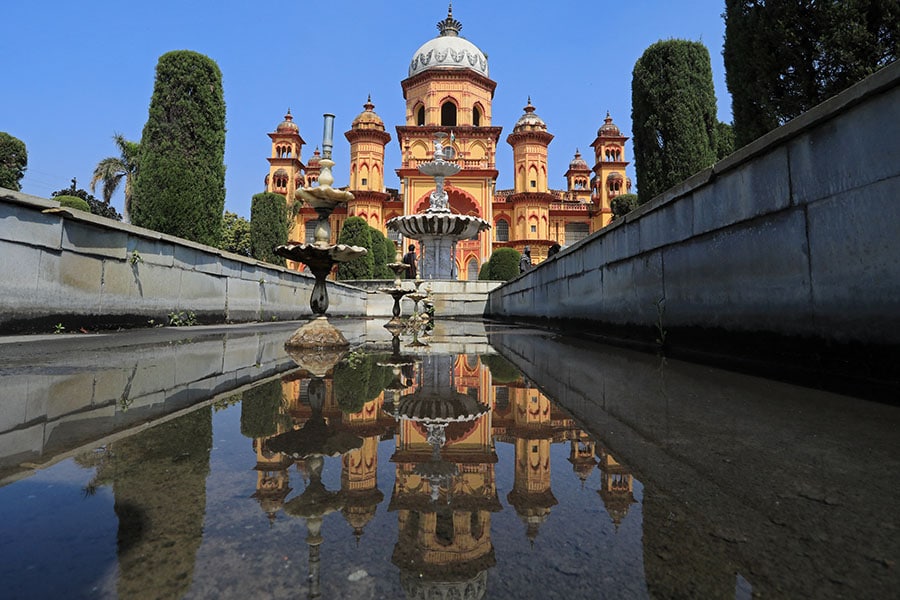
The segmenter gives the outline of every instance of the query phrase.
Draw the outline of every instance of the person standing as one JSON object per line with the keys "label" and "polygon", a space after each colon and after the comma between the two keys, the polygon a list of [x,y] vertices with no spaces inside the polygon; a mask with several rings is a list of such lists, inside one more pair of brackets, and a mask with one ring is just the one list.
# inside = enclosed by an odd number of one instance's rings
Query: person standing
{"label": "person standing", "polygon": [[415,245],[411,244],[408,247],[408,252],[402,257],[402,262],[407,265],[407,277],[414,280],[417,276],[417,259],[415,249]]}
{"label": "person standing", "polygon": [[547,256],[548,258],[553,256],[558,253],[561,249],[561,247],[559,243],[553,243],[548,250]]}
{"label": "person standing", "polygon": [[519,264],[520,274],[525,272],[531,269],[532,265],[531,261],[530,248],[529,246],[525,246]]}

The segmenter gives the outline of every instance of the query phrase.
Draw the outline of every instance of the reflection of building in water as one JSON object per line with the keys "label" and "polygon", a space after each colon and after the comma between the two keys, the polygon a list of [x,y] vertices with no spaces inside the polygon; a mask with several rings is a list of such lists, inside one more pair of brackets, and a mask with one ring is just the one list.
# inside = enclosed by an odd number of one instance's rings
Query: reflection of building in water
{"label": "reflection of building in water", "polygon": [[[303,430],[311,419],[324,418],[330,430],[343,432],[363,441],[341,455],[341,489],[331,493],[320,484],[321,460],[301,495],[289,501],[291,515],[307,518],[310,535],[311,567],[317,566],[319,539],[316,531],[326,513],[314,514],[308,500],[323,501],[333,512],[340,511],[359,539],[383,498],[377,482],[378,443],[394,433],[396,474],[388,510],[397,513],[399,528],[391,561],[400,568],[401,582],[408,597],[483,597],[487,587],[487,571],[496,563],[491,534],[491,514],[502,509],[496,486],[496,442],[512,444],[515,454],[513,487],[506,499],[525,524],[525,535],[533,543],[557,502],[551,486],[551,451],[554,444],[569,443],[568,460],[583,486],[599,461],[601,498],[617,527],[634,501],[632,476],[568,414],[506,364],[474,355],[454,356],[427,353],[405,362],[402,381],[396,379],[386,359],[381,358],[383,374],[363,376],[369,383],[354,387],[328,377],[319,382],[325,394],[312,393],[308,378],[303,370],[283,379],[284,419],[276,431]],[[278,454],[267,453],[261,439],[257,440],[258,498],[268,514],[273,515],[290,492],[286,471],[291,461]],[[313,410],[313,398],[321,398],[321,409]],[[296,465],[301,470],[307,464],[298,457]],[[384,389],[389,388],[387,404]]]}
{"label": "reflection of building in water", "polygon": [[583,485],[592,472],[597,463],[595,457],[596,447],[596,443],[585,431],[579,431],[576,438],[571,440],[569,461],[573,466],[573,471],[577,474]]}
{"label": "reflection of building in water", "polygon": [[344,413],[342,425],[350,431],[363,438],[363,444],[361,448],[350,451],[342,456],[341,490],[344,500],[343,515],[352,528],[357,539],[361,537],[364,528],[374,516],[378,505],[384,498],[384,494],[377,488],[378,444],[382,436],[393,429],[394,423],[382,414],[383,393],[376,400],[367,401],[360,412],[351,414]]}
{"label": "reflection of building in water", "polygon": [[600,452],[601,487],[599,493],[610,516],[617,528],[625,517],[630,507],[635,501],[633,494],[633,477],[629,469],[616,461],[604,448]]}
{"label": "reflection of building in water", "polygon": [[461,371],[474,372],[470,367],[477,364],[477,357],[468,367],[464,358],[428,355],[424,358],[415,385],[401,398],[396,410],[398,421],[397,449],[391,460],[398,464],[389,510],[398,512],[399,532],[392,559],[401,571],[401,581],[408,598],[431,597],[481,598],[486,590],[487,570],[496,563],[490,534],[491,514],[501,509],[496,490],[494,466],[497,461],[491,438],[491,416],[487,406],[465,392],[457,378]]}
{"label": "reflection of building in water", "polygon": [[529,383],[521,379],[496,388],[505,390],[503,394],[495,394],[506,402],[494,404],[497,418],[494,429],[495,438],[499,441],[512,444],[515,449],[514,486],[507,499],[525,525],[526,536],[533,544],[540,527],[548,518],[552,509],[558,502],[551,489],[550,451],[552,444],[572,439],[580,433],[572,419]]}
{"label": "reflection of building in water", "polygon": [[288,472],[293,460],[281,454],[268,451],[264,446],[261,439],[254,439],[253,444],[257,457],[256,464],[254,468],[257,472],[257,479],[256,492],[252,495],[259,503],[271,522],[275,520],[276,514],[283,506],[284,500],[291,490]]}

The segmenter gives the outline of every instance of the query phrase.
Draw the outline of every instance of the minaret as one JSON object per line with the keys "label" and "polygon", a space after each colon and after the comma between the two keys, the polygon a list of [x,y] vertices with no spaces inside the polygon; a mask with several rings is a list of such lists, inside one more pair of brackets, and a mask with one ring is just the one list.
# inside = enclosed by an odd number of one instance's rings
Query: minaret
{"label": "minaret", "polygon": [[383,203],[389,199],[384,187],[384,165],[385,147],[392,137],[386,132],[383,121],[374,111],[374,106],[369,95],[362,112],[353,121],[350,130],[344,134],[350,145],[350,190],[355,198],[348,203],[348,216],[358,216],[364,218],[368,224],[374,228],[384,231]]}
{"label": "minaret", "polygon": [[574,157],[570,164],[565,176],[567,184],[567,196],[565,200],[583,202],[590,202],[591,196],[590,180],[592,171],[578,150],[577,148]]}
{"label": "minaret", "polygon": [[592,223],[593,231],[608,224],[612,218],[610,200],[620,194],[630,193],[631,183],[626,174],[626,168],[628,164],[625,153],[625,143],[629,138],[622,135],[619,129],[613,122],[608,111],[603,125],[598,129],[597,137],[591,145],[594,149],[595,158],[592,197],[599,210],[596,218],[599,222]]}
{"label": "minaret", "polygon": [[271,155],[268,159],[270,166],[268,175],[266,179],[266,191],[284,195],[289,204],[293,201],[295,190],[305,184],[305,167],[301,160],[302,147],[305,143],[300,135],[298,126],[294,121],[289,108],[283,120],[277,127],[275,131],[268,134],[272,141]]}
{"label": "minaret", "polygon": [[532,259],[538,262],[546,257],[546,250],[552,243],[549,224],[549,210],[553,197],[548,190],[548,147],[554,136],[548,132],[546,123],[537,115],[529,97],[522,116],[518,120],[507,140],[512,147],[515,176],[514,192],[507,200],[513,204],[513,222],[514,234],[510,236],[516,243],[517,250],[522,251],[526,245],[530,246]]}
{"label": "minaret", "polygon": [[[283,195],[286,200],[289,210],[294,201],[295,191],[306,184],[305,166],[301,160],[302,147],[305,143],[300,135],[298,125],[294,122],[290,109],[288,109],[283,121],[277,126],[275,131],[268,134],[272,141],[271,156],[267,159],[270,165],[268,174],[265,179],[266,191]],[[302,221],[296,220],[290,224],[289,240],[304,241],[304,234]],[[297,265],[289,265],[289,268],[297,268]]]}

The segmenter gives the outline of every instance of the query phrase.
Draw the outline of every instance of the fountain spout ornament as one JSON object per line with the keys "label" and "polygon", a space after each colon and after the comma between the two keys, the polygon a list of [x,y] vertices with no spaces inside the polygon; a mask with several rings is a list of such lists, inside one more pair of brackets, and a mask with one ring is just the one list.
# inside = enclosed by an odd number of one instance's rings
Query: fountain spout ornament
{"label": "fountain spout ornament", "polygon": [[407,238],[421,241],[423,252],[421,260],[421,278],[426,279],[456,279],[455,251],[456,243],[460,240],[475,238],[480,232],[490,228],[490,224],[485,220],[474,216],[455,214],[451,212],[448,195],[444,186],[445,178],[459,173],[461,167],[452,161],[455,155],[451,146],[445,146],[444,141],[447,136],[445,132],[435,133],[433,160],[419,165],[418,169],[423,174],[431,176],[435,178],[435,189],[429,196],[429,208],[423,213],[396,217],[386,222],[386,228],[400,233]]}
{"label": "fountain spout ornament", "polygon": [[368,253],[365,248],[340,244],[330,244],[331,230],[329,217],[337,206],[353,199],[352,192],[331,188],[334,181],[332,169],[335,163],[331,159],[334,115],[325,113],[324,118],[323,149],[318,186],[298,189],[299,197],[315,210],[318,216],[313,243],[290,243],[275,247],[275,253],[289,260],[306,264],[315,277],[315,283],[310,298],[310,307],[316,318],[297,330],[287,343],[285,347],[315,348],[334,347],[348,347],[349,344],[336,328],[327,323],[325,316],[329,303],[326,282],[326,278],[335,264],[349,261]]}

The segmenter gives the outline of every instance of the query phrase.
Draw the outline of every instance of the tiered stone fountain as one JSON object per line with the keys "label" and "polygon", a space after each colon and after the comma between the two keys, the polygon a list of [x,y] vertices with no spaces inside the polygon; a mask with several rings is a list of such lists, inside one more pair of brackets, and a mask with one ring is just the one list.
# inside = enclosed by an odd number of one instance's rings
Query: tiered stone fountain
{"label": "tiered stone fountain", "polygon": [[386,222],[387,228],[400,233],[407,238],[420,241],[422,246],[422,255],[420,263],[420,270],[422,279],[456,279],[455,255],[456,243],[460,240],[474,238],[482,231],[490,228],[490,224],[483,219],[468,215],[453,214],[449,207],[449,199],[444,187],[444,179],[459,172],[461,167],[447,159],[453,156],[451,147],[443,147],[447,133],[439,132],[435,135],[433,160],[419,165],[419,172],[434,177],[436,186],[429,198],[429,208],[423,213],[395,217]]}
{"label": "tiered stone fountain", "polygon": [[384,326],[391,331],[402,328],[402,322],[400,318],[401,311],[400,302],[402,298],[415,292],[417,290],[402,287],[401,274],[408,270],[408,266],[402,261],[401,252],[398,248],[394,262],[387,265],[394,273],[395,277],[393,287],[385,288],[380,288],[378,292],[390,295],[394,301],[392,309],[392,319]]}
{"label": "tiered stone fountain", "polygon": [[276,247],[275,253],[292,261],[306,264],[315,277],[315,284],[310,299],[310,307],[315,315],[314,319],[299,328],[285,344],[285,348],[347,348],[349,344],[340,332],[328,322],[325,316],[329,303],[326,282],[326,278],[335,264],[352,260],[368,253],[365,248],[330,243],[331,229],[329,218],[334,209],[339,205],[354,198],[350,192],[332,188],[333,181],[332,168],[335,164],[331,159],[333,143],[333,130],[334,114],[325,114],[322,157],[319,164],[321,168],[317,187],[297,189],[299,196],[314,209],[318,216],[313,243],[287,244]]}

